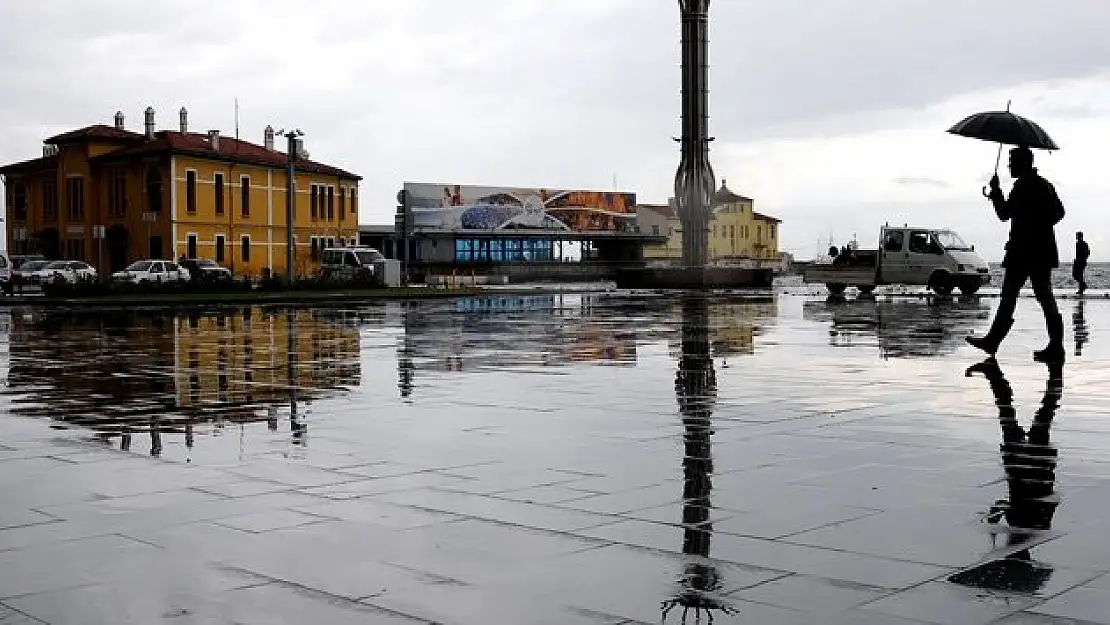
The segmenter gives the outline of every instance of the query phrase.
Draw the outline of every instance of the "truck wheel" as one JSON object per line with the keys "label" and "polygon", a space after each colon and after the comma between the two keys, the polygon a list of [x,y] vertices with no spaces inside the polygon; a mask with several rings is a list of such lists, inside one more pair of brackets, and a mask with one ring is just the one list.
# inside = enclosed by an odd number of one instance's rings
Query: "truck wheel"
{"label": "truck wheel", "polygon": [[857,289],[858,289],[860,293],[866,295],[872,293],[875,289],[875,285],[857,285]]}
{"label": "truck wheel", "polygon": [[939,272],[933,274],[930,278],[928,286],[938,295],[947,296],[952,293],[954,286],[948,274]]}
{"label": "truck wheel", "polygon": [[828,283],[826,286],[829,292],[834,295],[838,295],[843,293],[846,289],[846,285],[841,283]]}
{"label": "truck wheel", "polygon": [[972,295],[976,293],[979,289],[981,285],[978,281],[966,281],[959,286],[960,290],[962,294],[967,295]]}

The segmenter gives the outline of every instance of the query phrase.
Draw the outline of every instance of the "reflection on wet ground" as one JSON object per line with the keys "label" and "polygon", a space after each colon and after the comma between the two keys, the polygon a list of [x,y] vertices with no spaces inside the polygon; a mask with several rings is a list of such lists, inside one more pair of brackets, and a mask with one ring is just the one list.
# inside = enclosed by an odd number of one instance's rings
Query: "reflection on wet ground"
{"label": "reflection on wet ground", "polygon": [[1110,322],[1110,302],[1076,300],[1072,320],[1075,353],[1061,370],[1026,360],[1045,336],[1034,302],[1022,302],[1017,325],[996,360],[981,362],[961,339],[989,322],[988,300],[817,299],[788,296],[533,295],[369,304],[334,310],[255,308],[214,312],[12,313],[0,362],[6,377],[0,407],[0,623],[305,623],[586,623],[717,622],[847,625],[1107,623],[1110,606],[1110,545],[1102,521],[1110,511],[1110,431],[1104,415],[1110,379],[1101,328]]}

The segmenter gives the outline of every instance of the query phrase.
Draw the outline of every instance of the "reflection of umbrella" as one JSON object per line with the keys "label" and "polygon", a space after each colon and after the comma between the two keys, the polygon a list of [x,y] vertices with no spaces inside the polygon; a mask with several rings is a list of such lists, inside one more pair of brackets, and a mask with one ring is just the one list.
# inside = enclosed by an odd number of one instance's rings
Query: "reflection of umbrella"
{"label": "reflection of umbrella", "polygon": [[1034,122],[1009,111],[1010,105],[1008,101],[1006,111],[990,111],[978,113],[970,116],[951,127],[948,132],[952,134],[993,142],[1000,143],[994,172],[997,173],[1003,144],[1050,150],[1056,150],[1060,148],[1047,133]]}

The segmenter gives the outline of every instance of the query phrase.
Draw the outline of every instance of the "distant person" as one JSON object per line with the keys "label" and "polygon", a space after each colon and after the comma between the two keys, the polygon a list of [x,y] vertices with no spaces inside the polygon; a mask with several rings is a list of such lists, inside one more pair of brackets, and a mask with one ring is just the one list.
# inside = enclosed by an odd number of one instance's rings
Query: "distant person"
{"label": "distant person", "polygon": [[1072,270],[1072,275],[1078,284],[1078,294],[1083,295],[1087,288],[1087,284],[1084,279],[1084,274],[1090,254],[1089,246],[1084,239],[1083,232],[1076,232],[1076,250]]}
{"label": "distant person", "polygon": [[1012,326],[1018,296],[1026,281],[1031,281],[1035,296],[1044,311],[1049,342],[1045,348],[1034,352],[1034,359],[1043,362],[1063,361],[1065,354],[1063,343],[1063,321],[1052,292],[1051,271],[1059,265],[1058,250],[1053,227],[1065,216],[1065,210],[1052,184],[1040,176],[1033,164],[1033,154],[1027,147],[1017,147],[1009,152],[1009,169],[1015,181],[1008,200],[1001,190],[997,174],[991,178],[989,197],[1000,220],[1012,222],[1002,265],[1004,269],[1001,297],[992,325],[986,336],[966,338],[969,344],[990,354],[995,354]]}

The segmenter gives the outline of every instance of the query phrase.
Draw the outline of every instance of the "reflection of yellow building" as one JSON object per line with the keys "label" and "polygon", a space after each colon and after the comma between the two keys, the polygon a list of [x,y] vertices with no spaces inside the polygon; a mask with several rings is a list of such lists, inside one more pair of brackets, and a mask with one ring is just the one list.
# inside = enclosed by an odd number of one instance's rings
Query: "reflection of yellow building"
{"label": "reflection of yellow building", "polygon": [[[752,354],[755,350],[756,340],[764,328],[775,324],[778,313],[777,299],[773,295],[738,299],[714,299],[709,302],[708,330],[709,342],[714,357],[726,357]],[[676,359],[681,356],[681,334],[673,334],[668,337],[668,349],[671,356]]]}
{"label": "reflection of yellow building", "polygon": [[276,310],[251,307],[238,312],[177,317],[174,329],[178,406],[189,407],[226,403],[239,404],[287,402],[292,396],[291,386],[306,399],[318,391],[359,384],[360,374],[359,357],[360,343],[358,328],[319,310],[302,309]]}
{"label": "reflection of yellow building", "polygon": [[[153,109],[146,109],[145,134],[125,130],[122,112],[117,114],[114,126],[94,125],[47,138],[42,157],[0,168],[5,178],[9,254],[42,253],[45,257],[84,260],[98,267],[101,274],[121,269],[135,259],[193,257],[212,259],[240,274],[259,275],[264,267],[283,273],[286,255],[286,151],[276,149],[273,129],[266,128],[262,146],[212,132],[188,132],[186,110],[181,110],[178,131],[155,131]],[[294,225],[297,244],[297,272],[308,273],[314,265],[312,258],[321,245],[358,241],[358,175],[303,158],[296,164]]]}
{"label": "reflection of yellow building", "polygon": [[[726,264],[736,262],[779,261],[779,226],[781,220],[754,211],[754,200],[735,194],[724,183],[714,196],[713,210],[709,224],[709,262]],[[644,258],[648,260],[680,260],[682,256],[682,227],[672,202],[667,205],[642,205],[636,208],[640,231],[647,234],[668,236],[666,243],[644,246]]]}
{"label": "reflection of yellow building", "polygon": [[710,341],[714,356],[725,356],[755,353],[755,338],[763,327],[774,323],[777,312],[777,302],[773,297],[720,302],[711,306],[711,320]]}

